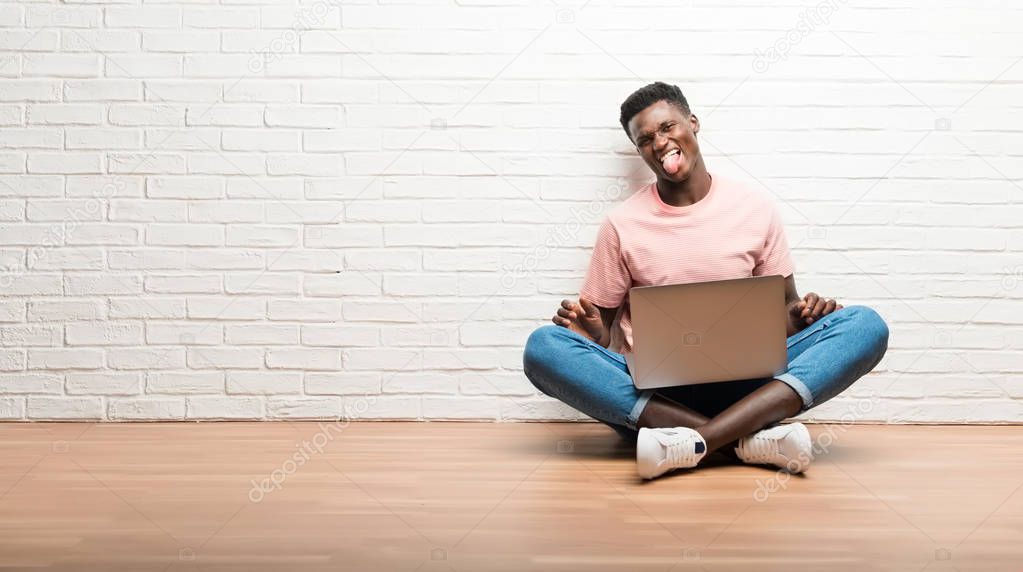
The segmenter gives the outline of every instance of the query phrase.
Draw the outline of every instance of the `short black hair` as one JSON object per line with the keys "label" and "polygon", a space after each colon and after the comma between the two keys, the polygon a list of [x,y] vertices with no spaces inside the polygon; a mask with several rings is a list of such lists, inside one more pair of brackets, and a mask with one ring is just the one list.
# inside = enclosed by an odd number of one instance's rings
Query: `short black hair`
{"label": "short black hair", "polygon": [[665,101],[681,110],[685,116],[689,116],[691,112],[687,100],[678,86],[658,81],[641,88],[632,93],[621,105],[620,122],[631,142],[632,138],[628,128],[629,121],[644,109],[659,101]]}

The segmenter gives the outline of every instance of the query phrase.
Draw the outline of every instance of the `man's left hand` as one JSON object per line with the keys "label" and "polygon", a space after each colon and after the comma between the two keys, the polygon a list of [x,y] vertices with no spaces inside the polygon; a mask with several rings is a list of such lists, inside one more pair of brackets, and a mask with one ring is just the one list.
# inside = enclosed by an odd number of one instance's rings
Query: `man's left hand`
{"label": "man's left hand", "polygon": [[823,317],[844,307],[834,300],[822,297],[812,292],[804,295],[802,299],[791,302],[787,307],[789,320],[788,336],[793,335]]}

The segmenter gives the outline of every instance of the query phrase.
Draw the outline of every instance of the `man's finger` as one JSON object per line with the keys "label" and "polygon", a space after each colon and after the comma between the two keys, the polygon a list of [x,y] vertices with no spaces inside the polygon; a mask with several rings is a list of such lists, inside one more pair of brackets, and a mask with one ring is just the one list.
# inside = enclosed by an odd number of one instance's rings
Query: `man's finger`
{"label": "man's finger", "polygon": [[804,308],[802,313],[803,317],[808,317],[806,316],[812,315],[812,311],[819,298],[816,293],[811,292],[804,295]]}
{"label": "man's finger", "polygon": [[823,314],[829,314],[835,311],[837,305],[836,300],[830,299],[827,302]]}
{"label": "man's finger", "polygon": [[584,313],[588,316],[592,316],[599,315],[599,311],[596,306],[586,299],[580,297],[580,305]]}
{"label": "man's finger", "polygon": [[827,300],[823,298],[819,298],[813,308],[811,315],[816,318],[820,317],[824,312],[826,305]]}

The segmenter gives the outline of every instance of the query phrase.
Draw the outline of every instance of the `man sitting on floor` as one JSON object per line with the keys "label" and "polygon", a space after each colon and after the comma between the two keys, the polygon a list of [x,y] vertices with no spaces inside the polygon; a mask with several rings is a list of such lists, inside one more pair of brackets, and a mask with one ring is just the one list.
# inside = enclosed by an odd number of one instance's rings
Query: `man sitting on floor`
{"label": "man sitting on floor", "polygon": [[[775,425],[839,394],[878,364],[887,349],[888,327],[874,310],[865,306],[845,307],[814,293],[798,296],[793,273],[794,267],[778,210],[764,194],[706,169],[697,140],[700,124],[678,86],[655,82],[632,93],[621,106],[621,125],[657,179],[614,208],[602,223],[578,302],[564,300],[549,325],[538,328],[529,336],[523,354],[524,373],[539,390],[608,425],[627,438],[636,439],[638,472],[649,479],[675,469],[695,467],[708,453],[724,447],[746,463],[775,465],[796,473],[804,471],[812,458],[812,443],[807,429],[800,423]],[[632,339],[628,292],[631,287],[710,281],[777,274],[786,277],[788,371],[774,378],[734,381],[641,391],[634,386],[629,367]]]}

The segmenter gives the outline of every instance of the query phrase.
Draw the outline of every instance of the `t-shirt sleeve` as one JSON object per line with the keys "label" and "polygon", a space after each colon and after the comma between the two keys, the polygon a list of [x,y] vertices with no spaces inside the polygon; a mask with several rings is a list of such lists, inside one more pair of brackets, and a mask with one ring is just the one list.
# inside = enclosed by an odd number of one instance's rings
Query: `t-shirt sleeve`
{"label": "t-shirt sleeve", "polygon": [[763,248],[758,254],[755,266],[752,272],[752,276],[777,275],[786,277],[794,273],[794,267],[780,212],[773,202],[770,206],[770,220]]}
{"label": "t-shirt sleeve", "polygon": [[586,277],[579,295],[600,307],[615,308],[622,304],[632,283],[631,276],[623,257],[618,232],[609,219],[605,218],[599,229]]}

